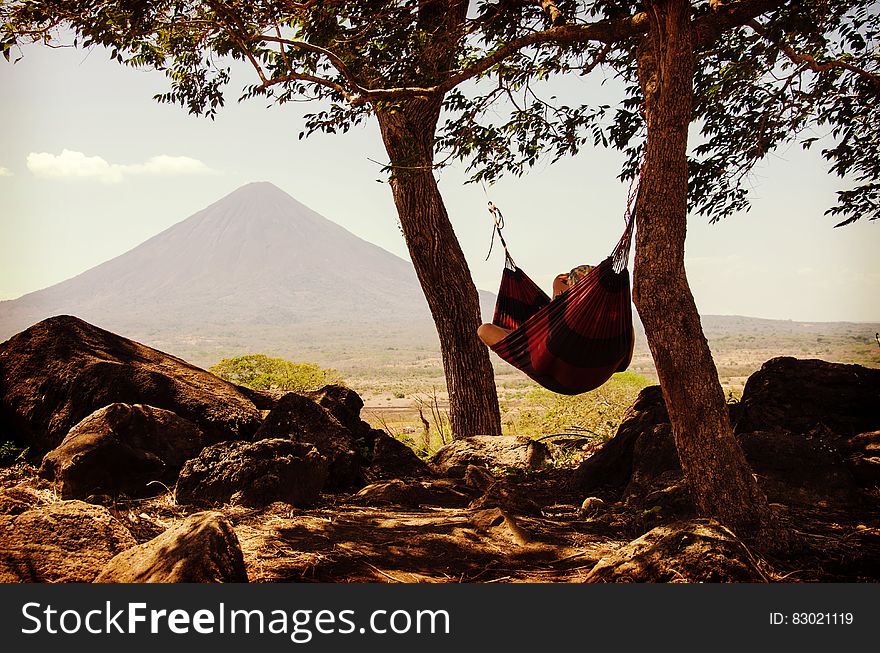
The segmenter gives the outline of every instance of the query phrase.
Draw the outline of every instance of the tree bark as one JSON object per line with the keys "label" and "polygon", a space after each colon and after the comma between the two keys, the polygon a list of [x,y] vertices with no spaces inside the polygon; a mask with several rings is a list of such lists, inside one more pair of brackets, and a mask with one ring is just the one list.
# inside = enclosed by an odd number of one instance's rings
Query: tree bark
{"label": "tree bark", "polygon": [[390,182],[401,225],[411,258],[437,328],[449,396],[451,431],[456,438],[481,434],[501,435],[500,414],[493,371],[487,349],[477,337],[476,332],[481,322],[479,298],[465,258],[451,224],[436,182],[433,167],[434,139],[442,98],[405,100],[393,108],[377,108],[376,112],[391,168]]}
{"label": "tree bark", "polygon": [[666,403],[683,472],[701,514],[716,517],[739,536],[763,550],[781,552],[789,546],[786,534],[779,528],[734,436],[724,396],[686,275],[684,263],[688,186],[687,149],[688,127],[692,118],[694,59],[688,0],[658,0],[645,3],[650,22],[649,32],[640,43],[637,58],[639,81],[644,95],[647,126],[646,159],[636,208],[637,224],[633,298],[644,325]]}

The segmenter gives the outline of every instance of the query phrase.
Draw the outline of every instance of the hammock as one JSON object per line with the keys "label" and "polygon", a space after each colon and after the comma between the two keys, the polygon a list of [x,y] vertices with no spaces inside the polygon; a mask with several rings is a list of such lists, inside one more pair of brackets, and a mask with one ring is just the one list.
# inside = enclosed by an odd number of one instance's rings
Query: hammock
{"label": "hammock", "polygon": [[514,330],[491,348],[496,354],[549,390],[560,394],[573,395],[593,390],[606,382],[614,373],[624,371],[631,361],[634,336],[632,320],[630,282],[627,264],[632,236],[633,212],[628,209],[625,230],[611,255],[565,292],[552,300],[514,263],[501,233],[503,218],[491,202],[489,207],[495,221],[495,229],[504,248],[506,260],[493,319],[495,326]]}

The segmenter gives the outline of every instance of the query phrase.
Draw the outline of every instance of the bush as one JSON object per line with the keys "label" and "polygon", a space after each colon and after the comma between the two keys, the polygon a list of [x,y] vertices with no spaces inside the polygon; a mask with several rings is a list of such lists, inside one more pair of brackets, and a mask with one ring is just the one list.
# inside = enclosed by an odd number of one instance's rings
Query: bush
{"label": "bush", "polygon": [[651,384],[650,380],[628,371],[614,375],[607,383],[596,390],[576,396],[558,395],[543,389],[534,390],[526,397],[531,409],[520,415],[511,425],[515,432],[535,437],[559,433],[577,433],[592,437],[600,441],[606,441],[615,435],[618,427],[628,409],[632,406],[641,390]]}
{"label": "bush", "polygon": [[278,390],[299,392],[316,390],[328,384],[342,383],[342,377],[336,369],[325,369],[313,363],[297,363],[280,358],[275,358],[260,354],[252,354],[244,356],[223,359],[208,370],[223,380],[257,390]]}

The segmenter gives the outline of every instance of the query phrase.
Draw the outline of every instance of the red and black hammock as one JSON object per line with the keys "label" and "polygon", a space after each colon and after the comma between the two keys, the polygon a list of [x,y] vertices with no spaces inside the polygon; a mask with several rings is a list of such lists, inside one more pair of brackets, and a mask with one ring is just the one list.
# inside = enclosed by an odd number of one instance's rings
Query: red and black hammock
{"label": "red and black hammock", "polygon": [[500,357],[529,376],[547,389],[560,394],[575,395],[595,389],[605,383],[614,373],[624,371],[631,362],[634,338],[631,304],[630,282],[627,264],[632,236],[633,215],[628,210],[625,230],[611,255],[565,292],[551,300],[513,261],[501,234],[500,212],[490,203],[498,235],[505,250],[506,259],[493,320],[494,325],[513,331],[491,348]]}

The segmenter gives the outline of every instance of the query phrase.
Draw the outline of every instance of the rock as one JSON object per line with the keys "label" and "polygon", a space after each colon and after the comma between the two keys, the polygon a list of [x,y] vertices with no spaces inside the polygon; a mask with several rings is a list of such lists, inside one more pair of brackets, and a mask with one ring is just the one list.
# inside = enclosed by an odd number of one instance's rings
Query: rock
{"label": "rock", "polygon": [[630,507],[634,504],[643,509],[642,518],[646,520],[660,520],[667,521],[671,518],[692,518],[697,514],[696,506],[689,488],[679,474],[670,474],[665,481],[654,483],[653,488],[640,497],[630,499]]}
{"label": "rock", "polygon": [[91,495],[102,493],[113,495],[124,493],[141,496],[151,493],[158,493],[163,487],[158,484],[148,488],[147,482],[158,480],[166,484],[172,484],[185,461],[198,455],[203,447],[203,435],[195,424],[166,410],[138,404],[115,403],[96,411],[72,428],[61,444],[44,457],[39,474],[54,483],[62,498],[86,498]]}
{"label": "rock", "polygon": [[586,582],[766,582],[766,577],[755,564],[749,551],[734,534],[713,520],[700,519],[658,526],[644,535],[598,561],[587,577]]}
{"label": "rock", "polygon": [[495,476],[485,468],[474,465],[468,465],[465,472],[464,477],[465,484],[469,487],[480,492],[485,492],[496,480]]}
{"label": "rock", "polygon": [[417,456],[410,447],[380,430],[371,429],[367,436],[367,440],[372,440],[370,464],[363,470],[363,477],[370,482],[388,479],[419,478],[432,477],[432,472],[429,466]]}
{"label": "rock", "polygon": [[0,582],[91,582],[110,559],[123,550],[136,545],[136,541],[125,527],[104,507],[91,505],[80,501],[62,501],[13,516],[0,516]]}
{"label": "rock", "polygon": [[845,508],[857,504],[860,500],[856,484],[840,453],[820,436],[813,434],[797,434],[782,430],[742,433],[737,436],[749,463],[769,501],[793,506]]}
{"label": "rock", "polygon": [[308,397],[294,393],[288,393],[278,401],[275,407],[267,416],[262,425],[254,436],[255,441],[268,438],[285,438],[298,442],[314,445],[328,461],[329,476],[327,482],[328,488],[338,489],[358,484],[361,476],[361,462],[364,456],[361,450],[362,444],[351,431],[340,423],[330,412]]}
{"label": "rock", "polygon": [[767,362],[747,380],[743,393],[740,416],[736,424],[736,433],[785,430],[796,433],[807,433],[821,425],[840,435],[847,436],[880,429],[880,370],[860,366],[825,362],[820,360],[800,360],[788,357],[779,357]]}
{"label": "rock", "polygon": [[438,474],[454,477],[463,477],[469,465],[485,467],[491,470],[498,468],[505,470],[536,470],[541,468],[549,456],[546,446],[539,442],[523,436],[474,436],[456,440],[442,447],[430,458],[429,463]]}
{"label": "rock", "polygon": [[606,503],[601,499],[597,497],[586,497],[584,500],[579,510],[579,517],[582,519],[587,519],[595,516],[605,510],[607,507]]}
{"label": "rock", "polygon": [[[645,508],[652,508],[660,504],[656,503],[657,493],[680,480],[681,470],[677,452],[669,423],[655,425],[640,435],[636,440],[633,450],[632,472],[630,480],[621,497],[627,504]],[[655,495],[652,503],[646,498],[650,495]]]}
{"label": "rock", "polygon": [[274,408],[280,398],[286,394],[284,391],[274,390],[259,390],[236,384],[233,384],[237,391],[252,402],[259,411],[269,411]]}
{"label": "rock", "polygon": [[526,529],[522,527],[518,520],[501,508],[496,507],[474,511],[467,520],[477,531],[509,542],[518,546],[527,546],[532,540],[532,536]]}
{"label": "rock", "polygon": [[309,397],[333,416],[337,421],[354,434],[358,435],[363,432],[370,430],[370,426],[359,417],[364,404],[360,396],[354,391],[344,386],[334,384],[326,386],[315,392],[308,393]]}
{"label": "rock", "polygon": [[659,424],[670,423],[660,386],[650,386],[643,389],[626,417],[621,423],[614,438],[610,440],[598,451],[582,463],[575,472],[573,478],[573,486],[582,491],[587,492],[603,487],[625,487],[629,482],[632,474],[633,458],[633,450],[636,440],[643,434]]}
{"label": "rock", "polygon": [[182,360],[96,327],[72,316],[58,316],[42,321],[0,345],[0,428],[16,434],[19,443],[31,447],[31,454],[39,457],[58,446],[71,428],[96,410],[113,403],[144,404],[168,410],[197,424],[209,443],[228,439],[247,438],[258,429],[261,416],[256,407],[230,384]]}
{"label": "rock", "polygon": [[[735,435],[752,470],[757,475],[760,487],[770,501],[794,506],[819,507],[845,507],[855,505],[859,500],[856,485],[840,454],[820,437],[790,433],[786,431],[763,431]],[[682,475],[669,424],[660,424],[638,437],[633,450],[632,476],[622,496],[627,505],[638,507],[651,512],[651,516],[663,518],[689,516],[695,513],[695,506]]]}
{"label": "rock", "polygon": [[251,442],[224,442],[205,449],[198,457],[188,462],[181,471],[175,491],[177,500],[183,503],[209,506],[228,502],[255,507],[263,507],[278,501],[297,506],[310,505],[316,501],[327,480],[327,461],[314,446],[281,438],[274,438]]}
{"label": "rock", "polygon": [[17,515],[47,503],[38,494],[22,487],[12,487],[0,491],[0,515]]}
{"label": "rock", "polygon": [[475,510],[482,510],[492,508],[498,508],[510,514],[519,515],[541,516],[542,512],[540,506],[530,498],[522,494],[503,480],[497,480],[488,486],[482,495],[469,504],[469,508]]}
{"label": "rock", "polygon": [[364,402],[356,392],[341,385],[328,385],[315,392],[287,395],[277,402],[255,438],[271,435],[277,437],[289,437],[298,441],[313,443],[330,461],[330,480],[327,487],[340,488],[358,484],[363,480],[369,483],[396,478],[424,478],[432,475],[431,469],[407,446],[381,430],[374,429],[359,417]]}
{"label": "rock", "polygon": [[[813,418],[802,419],[798,405],[790,404],[785,408],[773,398],[773,393],[786,392],[776,375],[779,367],[800,369],[802,364],[821,375],[844,376],[866,369],[858,367],[788,359],[773,359],[752,377],[760,382],[762,372],[769,370],[771,383],[752,383],[752,399],[748,403],[744,394],[736,435],[769,500],[791,505],[837,507],[851,506],[859,500],[852,476],[858,474],[865,484],[875,477],[871,458],[874,453],[866,445],[870,437],[860,440],[843,437],[815,426],[819,413],[813,411]],[[615,437],[593,456],[582,464],[575,474],[576,487],[588,489],[625,486],[621,495],[628,505],[641,508],[663,518],[689,516],[696,511],[689,490],[684,483],[666,411],[658,385],[643,390]],[[770,429],[752,434],[741,430],[743,425],[755,419],[755,411],[764,403],[770,407],[769,420],[784,422],[789,419],[803,428],[808,424],[815,424],[803,432],[794,432],[790,429]],[[823,408],[829,422],[838,426],[847,422],[847,417],[829,404]],[[861,396],[860,391],[838,380],[838,389]],[[839,395],[840,406],[851,406],[854,397]],[[757,390],[769,388],[769,393]]]}
{"label": "rock", "polygon": [[452,508],[460,508],[468,505],[474,496],[466,492],[460,486],[450,479],[434,479],[429,481],[392,479],[371,484],[364,487],[351,499],[355,504],[368,506],[391,505],[409,507],[434,506]]}
{"label": "rock", "polygon": [[285,439],[268,439],[255,442],[232,441],[219,443],[206,448],[194,459],[187,462],[181,470],[174,495],[179,503],[211,506],[229,502],[261,508],[278,500],[297,506],[312,504],[317,498],[328,477],[327,462],[314,446]]}
{"label": "rock", "polygon": [[119,553],[107,563],[94,582],[101,583],[215,583],[248,582],[243,556],[236,533],[228,520],[220,512],[202,512],[191,515],[152,540]]}
{"label": "rock", "polygon": [[0,515],[17,515],[25,512],[31,509],[31,505],[17,497],[11,496],[5,492],[0,492]]}
{"label": "rock", "polygon": [[874,488],[880,485],[880,430],[876,430],[849,437],[842,437],[836,441],[837,450],[843,455],[844,460],[858,485],[864,488]]}
{"label": "rock", "polygon": [[308,393],[309,397],[326,410],[345,428],[351,433],[357,442],[362,443],[363,465],[362,476],[368,482],[399,478],[425,478],[433,475],[429,466],[417,456],[411,448],[380,429],[374,429],[360,417],[364,402],[355,391],[340,385],[328,385],[315,392]]}

